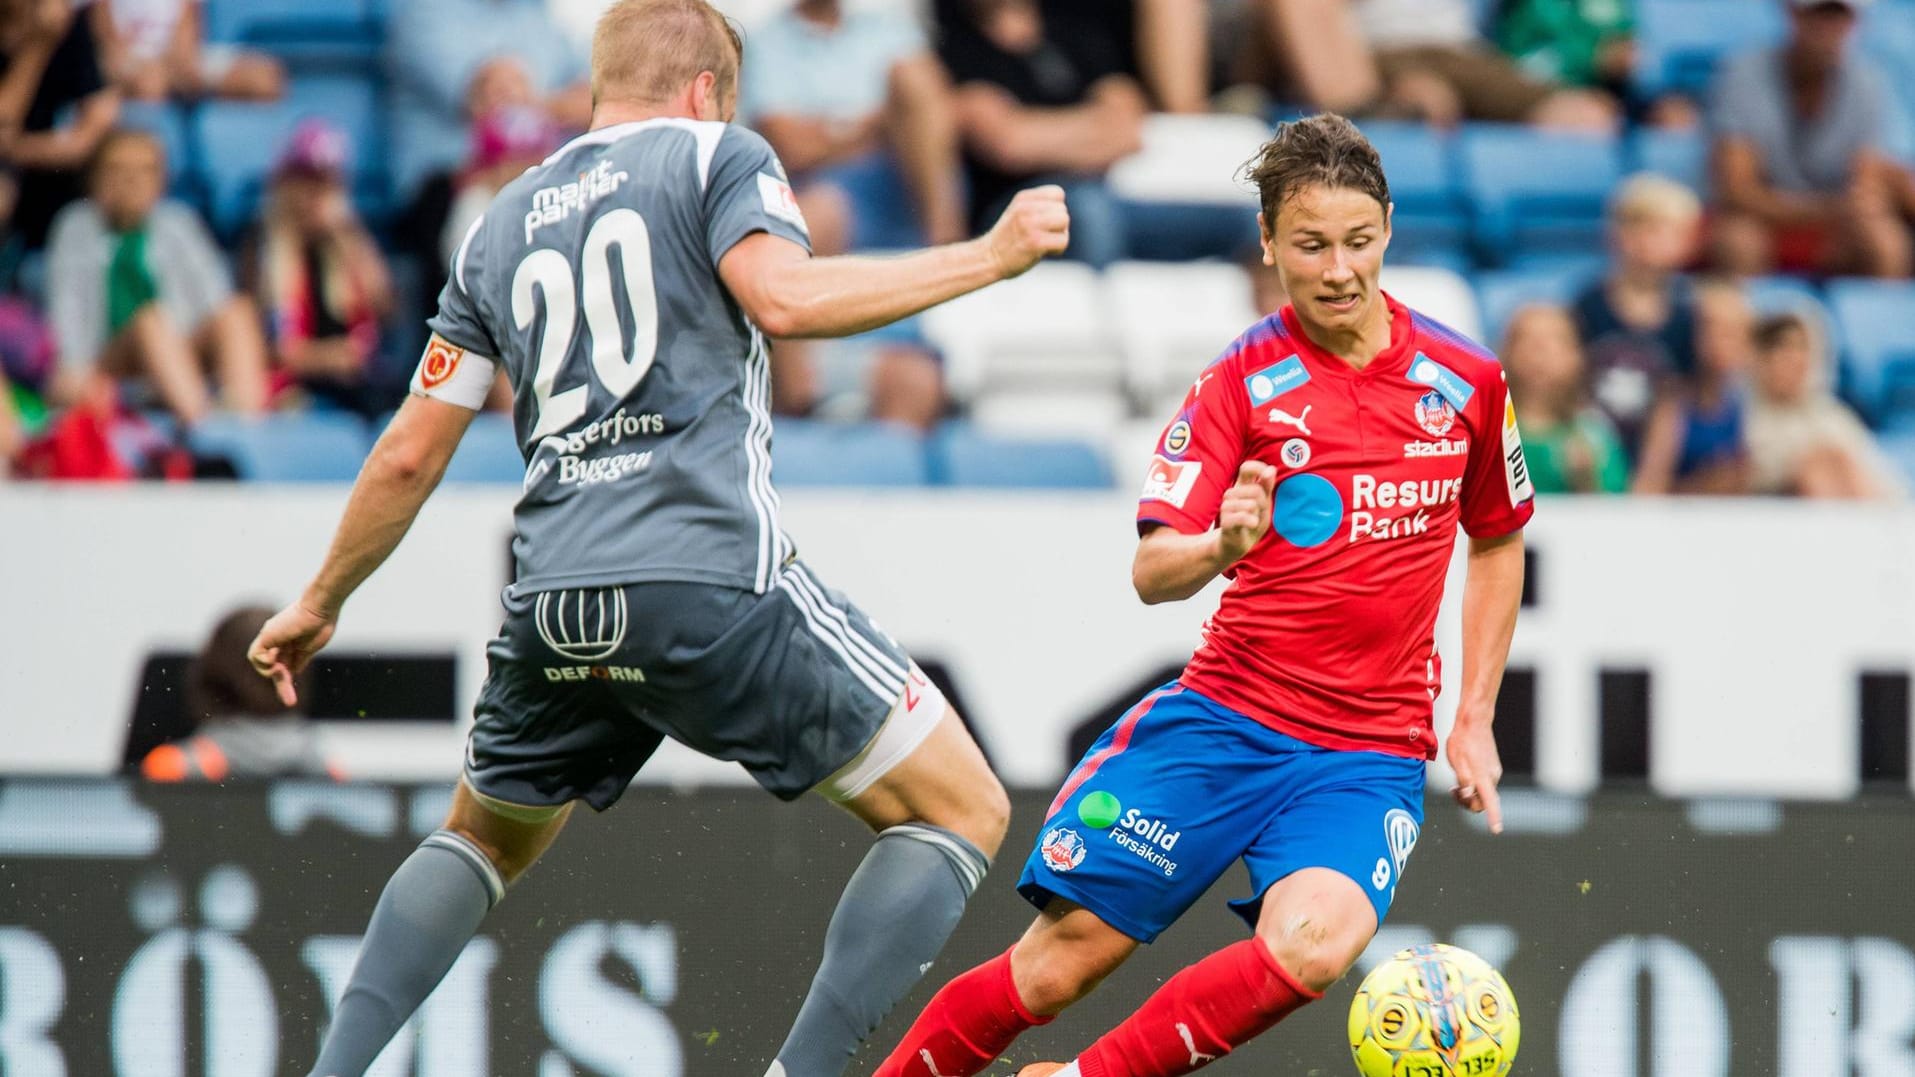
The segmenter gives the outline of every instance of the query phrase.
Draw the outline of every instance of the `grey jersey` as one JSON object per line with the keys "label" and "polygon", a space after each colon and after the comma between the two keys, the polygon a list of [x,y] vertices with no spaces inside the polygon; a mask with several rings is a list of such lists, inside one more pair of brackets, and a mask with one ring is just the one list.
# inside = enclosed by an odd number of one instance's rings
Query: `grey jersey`
{"label": "grey jersey", "polygon": [[747,129],[714,122],[658,119],[606,128],[581,136],[504,188],[459,247],[431,329],[462,352],[424,358],[413,388],[475,408],[492,373],[484,357],[502,363],[514,391],[514,425],[528,466],[515,517],[517,592],[659,580],[700,581],[766,592],[792,549],[777,525],[778,500],[771,484],[769,371],[766,343],[722,285],[716,263],[736,242],[759,230],[808,246],[808,236],[780,164],[764,139]]}

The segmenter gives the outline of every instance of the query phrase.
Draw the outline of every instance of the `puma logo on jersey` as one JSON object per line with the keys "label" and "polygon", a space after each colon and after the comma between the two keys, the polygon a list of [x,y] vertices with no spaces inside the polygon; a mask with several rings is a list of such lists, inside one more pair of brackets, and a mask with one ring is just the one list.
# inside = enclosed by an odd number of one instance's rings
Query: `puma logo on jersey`
{"label": "puma logo on jersey", "polygon": [[1300,415],[1293,415],[1281,408],[1272,408],[1268,414],[1268,420],[1272,423],[1291,426],[1297,429],[1305,436],[1314,436],[1307,424],[1307,416],[1314,405],[1305,405]]}
{"label": "puma logo on jersey", "polygon": [[1190,1054],[1189,1065],[1195,1067],[1207,1062],[1216,1060],[1217,1056],[1200,1052],[1195,1045],[1193,1034],[1187,1024],[1180,1022],[1174,1026]]}

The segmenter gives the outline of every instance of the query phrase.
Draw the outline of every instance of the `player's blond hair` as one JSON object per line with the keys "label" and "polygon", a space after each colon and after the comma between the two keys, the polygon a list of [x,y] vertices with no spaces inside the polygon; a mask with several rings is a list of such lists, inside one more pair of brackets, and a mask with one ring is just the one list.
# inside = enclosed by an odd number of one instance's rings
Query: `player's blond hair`
{"label": "player's blond hair", "polygon": [[595,27],[592,49],[592,90],[594,102],[611,99],[657,105],[670,99],[703,72],[711,72],[716,80],[715,90],[721,102],[733,99],[742,55],[742,40],[730,20],[704,0],[619,0],[606,10]]}
{"label": "player's blond hair", "polygon": [[1621,221],[1653,220],[1692,223],[1700,219],[1703,209],[1700,199],[1689,187],[1673,179],[1655,173],[1637,173],[1626,179],[1615,191],[1610,202],[1610,211],[1614,219]]}

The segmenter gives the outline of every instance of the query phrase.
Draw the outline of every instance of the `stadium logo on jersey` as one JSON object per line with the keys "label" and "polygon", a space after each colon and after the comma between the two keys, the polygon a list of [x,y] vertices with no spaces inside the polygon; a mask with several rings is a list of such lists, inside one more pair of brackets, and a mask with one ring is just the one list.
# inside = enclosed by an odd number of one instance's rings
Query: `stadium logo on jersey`
{"label": "stadium logo on jersey", "polygon": [[1045,834],[1040,847],[1040,852],[1045,866],[1054,872],[1063,873],[1071,871],[1082,864],[1086,854],[1086,845],[1077,832],[1071,829],[1059,827],[1051,830]]}
{"label": "stadium logo on jersey", "polygon": [[1140,497],[1140,501],[1162,501],[1179,508],[1183,507],[1200,474],[1202,465],[1200,461],[1176,462],[1160,455],[1153,457]]}
{"label": "stadium logo on jersey", "polygon": [[595,168],[579,174],[575,182],[537,189],[532,195],[530,208],[524,218],[525,241],[531,243],[538,229],[564,220],[575,211],[582,210],[618,189],[630,178],[624,170],[614,171],[609,160],[602,160]]}
{"label": "stadium logo on jersey", "polygon": [[535,625],[541,639],[549,649],[561,656],[579,662],[595,662],[611,655],[623,644],[628,626],[628,608],[622,588],[550,591],[538,594],[535,606]]}
{"label": "stadium logo on jersey", "polygon": [[808,236],[808,227],[791,186],[784,179],[761,172],[756,177],[763,207],[767,214],[786,221]]}
{"label": "stadium logo on jersey", "polygon": [[1308,464],[1312,456],[1310,444],[1301,438],[1291,438],[1282,445],[1280,452],[1280,457],[1284,464],[1294,469],[1301,468]]}
{"label": "stadium logo on jersey", "polygon": [[428,390],[437,388],[445,383],[453,376],[465,354],[464,350],[440,338],[434,337],[422,359],[419,374],[421,386]]}
{"label": "stadium logo on jersey", "polygon": [[1403,455],[1405,459],[1456,456],[1465,455],[1469,449],[1468,438],[1457,438],[1438,441],[1419,441],[1405,443]]}
{"label": "stadium logo on jersey", "polygon": [[1455,423],[1456,411],[1450,402],[1439,392],[1434,390],[1423,394],[1415,401],[1414,412],[1418,424],[1433,437],[1444,437]]}
{"label": "stadium logo on jersey", "polygon": [[1173,456],[1181,456],[1189,446],[1192,433],[1190,422],[1179,419],[1169,428],[1163,439],[1163,448],[1166,455]]}
{"label": "stadium logo on jersey", "polygon": [[1414,382],[1432,387],[1457,409],[1464,409],[1474,394],[1473,387],[1447,367],[1419,352],[1412,362],[1409,377]]}
{"label": "stadium logo on jersey", "polygon": [[1245,381],[1253,406],[1260,406],[1307,383],[1310,379],[1310,375],[1299,356],[1293,355],[1278,363],[1248,376]]}
{"label": "stadium logo on jersey", "polygon": [[641,668],[635,667],[593,665],[583,666],[542,667],[546,681],[554,683],[565,682],[582,682],[596,680],[620,683],[643,683],[647,680]]}
{"label": "stadium logo on jersey", "polygon": [[1520,505],[1533,498],[1535,492],[1527,465],[1513,402],[1506,400],[1505,415],[1502,433],[1502,444],[1508,489],[1512,507]]}

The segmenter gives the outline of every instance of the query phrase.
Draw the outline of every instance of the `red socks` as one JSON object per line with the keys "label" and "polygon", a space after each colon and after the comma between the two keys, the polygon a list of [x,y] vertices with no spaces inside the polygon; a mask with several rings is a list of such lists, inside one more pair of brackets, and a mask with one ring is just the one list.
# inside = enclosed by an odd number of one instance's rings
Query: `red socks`
{"label": "red socks", "polygon": [[1012,981],[1010,950],[958,976],[937,993],[898,1046],[877,1071],[875,1077],[968,1077],[985,1069],[1024,1031],[1052,1020],[1032,1014],[1022,1002]]}
{"label": "red socks", "polygon": [[1253,938],[1225,948],[1174,975],[1131,1016],[1076,1058],[1082,1077],[1173,1077],[1190,1072],[1254,1038],[1303,1005],[1319,997],[1283,968],[1263,943]]}

